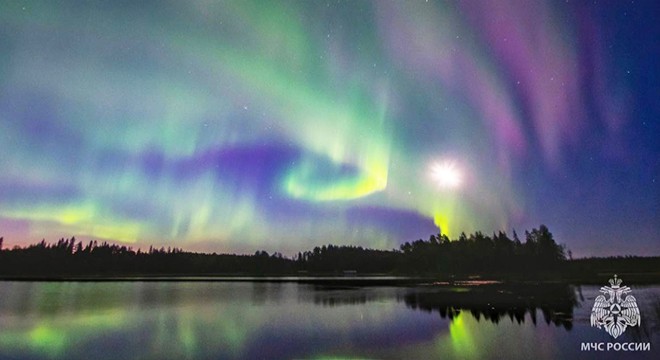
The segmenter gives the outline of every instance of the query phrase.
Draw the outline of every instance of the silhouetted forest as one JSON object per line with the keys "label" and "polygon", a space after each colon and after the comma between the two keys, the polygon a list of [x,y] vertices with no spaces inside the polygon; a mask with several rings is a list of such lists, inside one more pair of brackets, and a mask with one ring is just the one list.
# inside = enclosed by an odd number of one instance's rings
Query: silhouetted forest
{"label": "silhouetted forest", "polygon": [[36,278],[150,276],[271,275],[357,275],[378,274],[453,278],[481,275],[486,277],[547,278],[555,277],[595,276],[601,273],[651,273],[660,268],[660,257],[646,258],[629,257],[625,258],[567,260],[565,247],[556,243],[552,234],[545,225],[526,233],[522,242],[514,230],[512,239],[504,231],[489,236],[479,232],[470,235],[462,234],[452,241],[444,234],[431,235],[428,241],[418,240],[401,244],[400,249],[386,250],[367,249],[357,246],[342,246],[328,245],[301,252],[290,259],[279,253],[269,254],[265,251],[257,251],[253,255],[213,254],[188,252],[178,248],[150,248],[145,251],[121,245],[92,241],[84,243],[73,238],[60,240],[55,243],[40,242],[29,246],[3,249],[0,237],[0,276],[6,278]]}
{"label": "silhouetted forest", "polygon": [[533,229],[531,232],[525,231],[525,242],[521,242],[515,230],[512,239],[504,232],[500,232],[489,237],[480,232],[469,235],[462,233],[457,240],[452,241],[445,235],[431,235],[428,241],[418,240],[411,243],[406,243],[401,246],[402,269],[411,272],[442,273],[500,273],[554,271],[566,259],[564,246],[558,245],[555,241],[552,234],[544,224],[537,229]]}

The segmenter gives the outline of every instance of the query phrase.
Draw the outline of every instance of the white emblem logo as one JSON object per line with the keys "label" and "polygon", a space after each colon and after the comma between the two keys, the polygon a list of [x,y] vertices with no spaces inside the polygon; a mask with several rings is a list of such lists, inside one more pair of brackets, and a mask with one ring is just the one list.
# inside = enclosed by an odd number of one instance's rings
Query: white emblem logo
{"label": "white emblem logo", "polygon": [[[595,326],[600,329],[602,325],[608,333],[615,338],[619,336],[625,331],[628,326],[633,326],[640,325],[641,320],[639,310],[634,296],[628,294],[623,301],[622,296],[631,292],[630,288],[626,286],[621,287],[622,280],[615,275],[614,278],[609,280],[610,286],[605,286],[601,287],[600,292],[604,294],[597,296],[591,314],[591,326]],[[605,298],[606,294],[610,298]]]}

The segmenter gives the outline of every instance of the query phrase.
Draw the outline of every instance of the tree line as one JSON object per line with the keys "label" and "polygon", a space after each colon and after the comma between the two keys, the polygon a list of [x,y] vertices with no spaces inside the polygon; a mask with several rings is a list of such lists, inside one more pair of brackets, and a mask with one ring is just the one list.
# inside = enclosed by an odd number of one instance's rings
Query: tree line
{"label": "tree line", "polygon": [[556,243],[552,234],[544,224],[537,229],[530,231],[525,231],[525,242],[521,241],[514,229],[512,240],[505,232],[501,231],[491,236],[486,235],[478,231],[469,235],[461,233],[458,239],[452,241],[444,234],[431,235],[428,241],[419,240],[401,245],[402,259],[402,267],[405,271],[436,273],[505,273],[522,272],[555,271],[566,259],[565,247]]}
{"label": "tree line", "polygon": [[[378,250],[354,246],[325,245],[287,257],[279,253],[270,254],[265,251],[258,251],[251,255],[244,255],[188,252],[178,248],[150,248],[145,251],[122,245],[94,241],[82,242],[73,238],[61,239],[55,243],[41,242],[23,247],[16,246],[11,249],[2,249],[3,238],[0,238],[0,277],[27,277],[135,276],[254,275],[332,275],[377,274],[443,277],[463,277],[472,275],[505,276],[513,274],[519,277],[548,275],[561,273],[590,274],[612,269],[612,263],[619,264],[617,270],[626,270],[626,264],[633,261],[629,257],[614,262],[584,259],[573,261],[567,260],[565,247],[556,243],[552,234],[544,224],[537,229],[526,231],[522,242],[514,230],[512,239],[504,232],[495,233],[490,236],[477,232],[468,235],[463,232],[457,239],[451,240],[444,234],[431,235],[427,242],[421,239],[402,244],[399,249]],[[641,272],[659,268],[660,256],[641,261]],[[640,270],[639,264],[635,269]]]}

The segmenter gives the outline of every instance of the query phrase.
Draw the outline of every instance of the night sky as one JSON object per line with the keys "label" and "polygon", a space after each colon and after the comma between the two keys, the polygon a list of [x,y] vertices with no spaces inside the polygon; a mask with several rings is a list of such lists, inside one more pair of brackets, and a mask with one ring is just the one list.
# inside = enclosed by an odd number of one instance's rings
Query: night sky
{"label": "night sky", "polygon": [[653,1],[373,1],[3,1],[0,5],[0,230],[6,246],[69,237],[126,243],[134,247],[175,246],[190,250],[251,253],[261,249],[289,254],[328,243],[388,249],[442,231],[454,239],[462,232],[506,230],[510,234],[544,224],[577,256],[624,254],[660,255],[660,87],[660,29],[658,5]]}

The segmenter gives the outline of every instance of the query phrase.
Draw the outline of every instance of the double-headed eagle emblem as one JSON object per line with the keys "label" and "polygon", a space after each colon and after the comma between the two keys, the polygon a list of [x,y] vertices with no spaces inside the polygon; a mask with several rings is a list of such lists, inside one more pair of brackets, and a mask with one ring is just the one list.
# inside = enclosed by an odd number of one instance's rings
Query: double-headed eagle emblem
{"label": "double-headed eagle emblem", "polygon": [[628,326],[633,326],[640,325],[641,320],[639,309],[634,296],[628,295],[622,300],[623,295],[630,293],[631,289],[627,286],[620,286],[623,281],[614,274],[614,278],[609,280],[610,286],[604,286],[599,289],[602,294],[596,297],[592,310],[591,317],[591,326],[595,326],[600,329],[602,325],[611,336],[616,338],[622,334]]}

